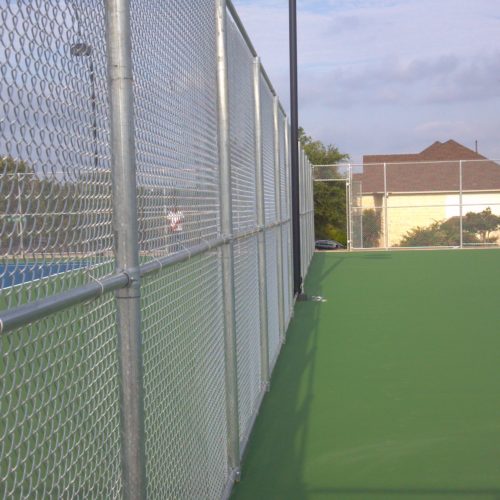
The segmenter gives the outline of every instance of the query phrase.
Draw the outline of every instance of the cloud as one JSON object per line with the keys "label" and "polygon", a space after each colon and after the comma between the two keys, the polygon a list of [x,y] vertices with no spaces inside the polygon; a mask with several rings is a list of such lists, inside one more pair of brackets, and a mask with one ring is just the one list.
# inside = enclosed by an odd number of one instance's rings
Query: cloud
{"label": "cloud", "polygon": [[441,55],[427,59],[399,60],[388,59],[375,64],[351,67],[341,67],[325,74],[313,75],[301,83],[301,104],[307,106],[315,104],[319,97],[323,104],[346,108],[362,105],[405,104],[412,103],[425,105],[429,104],[460,103],[464,101],[475,101],[479,102],[500,97],[500,51],[487,54],[478,54],[469,58],[462,58],[456,54]]}
{"label": "cloud", "polygon": [[[427,145],[420,142],[439,131],[438,127],[425,133],[416,127],[432,123],[442,125],[444,134],[481,135],[485,138],[477,137],[491,156],[500,156],[500,146],[497,136],[500,120],[492,110],[500,106],[500,31],[499,0],[476,0],[472,1],[436,0],[304,0],[299,3],[299,73],[300,121],[308,132],[327,142],[333,142],[348,153],[367,152],[418,151]],[[285,107],[288,108],[288,21],[287,2],[268,0],[234,0],[239,12]],[[465,115],[474,117],[473,123],[463,119]],[[460,125],[467,122],[468,130]]]}

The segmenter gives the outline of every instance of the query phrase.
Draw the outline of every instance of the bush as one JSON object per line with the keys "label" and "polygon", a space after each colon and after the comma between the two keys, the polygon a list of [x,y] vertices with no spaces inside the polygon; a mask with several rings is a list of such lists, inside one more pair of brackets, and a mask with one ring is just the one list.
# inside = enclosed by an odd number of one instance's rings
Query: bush
{"label": "bush", "polygon": [[[403,247],[438,246],[456,246],[460,245],[460,217],[453,217],[443,221],[436,221],[430,225],[425,227],[418,226],[405,234],[398,246]],[[463,217],[462,226],[463,231],[462,236],[463,242],[471,244],[486,243],[496,243],[498,236],[492,236],[491,233],[500,229],[500,217],[491,213],[491,209],[488,208],[479,213],[469,212]]]}

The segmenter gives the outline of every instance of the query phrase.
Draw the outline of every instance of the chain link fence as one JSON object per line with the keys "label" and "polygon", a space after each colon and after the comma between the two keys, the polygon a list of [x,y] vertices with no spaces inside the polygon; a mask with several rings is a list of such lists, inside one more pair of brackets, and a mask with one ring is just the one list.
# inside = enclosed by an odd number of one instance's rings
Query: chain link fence
{"label": "chain link fence", "polygon": [[299,151],[299,173],[300,185],[305,187],[300,192],[300,212],[301,240],[301,262],[302,276],[306,276],[314,251],[315,246],[314,223],[314,210],[313,187],[313,167],[303,150]]}
{"label": "chain link fence", "polygon": [[[239,464],[293,313],[289,121],[232,4],[221,0],[162,2],[46,0],[42,2],[0,0],[0,65],[2,69],[0,135],[0,498],[226,498],[239,472]],[[302,273],[305,277],[313,253],[314,241],[311,167],[303,152],[300,156]]]}
{"label": "chain link fence", "polygon": [[500,161],[485,159],[463,160],[415,161],[411,162],[348,164],[328,166],[314,166],[314,182],[346,182],[349,201],[347,211],[349,249],[385,248],[483,248],[500,246]]}

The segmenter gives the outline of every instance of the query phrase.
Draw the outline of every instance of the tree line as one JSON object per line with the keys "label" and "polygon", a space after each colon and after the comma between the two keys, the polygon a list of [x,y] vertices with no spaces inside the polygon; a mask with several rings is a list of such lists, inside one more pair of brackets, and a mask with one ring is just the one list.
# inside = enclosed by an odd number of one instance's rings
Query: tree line
{"label": "tree line", "polygon": [[111,187],[109,181],[109,173],[103,170],[98,172],[83,171],[71,174],[52,173],[47,175],[38,172],[24,160],[17,160],[10,156],[0,157],[0,246],[2,255],[18,254],[28,250],[32,253],[49,253],[88,252],[91,245],[94,252],[99,247],[105,247],[109,242],[105,239],[91,241],[91,233],[95,238],[97,230],[104,236],[112,231],[102,230],[102,226],[111,223],[110,200]]}

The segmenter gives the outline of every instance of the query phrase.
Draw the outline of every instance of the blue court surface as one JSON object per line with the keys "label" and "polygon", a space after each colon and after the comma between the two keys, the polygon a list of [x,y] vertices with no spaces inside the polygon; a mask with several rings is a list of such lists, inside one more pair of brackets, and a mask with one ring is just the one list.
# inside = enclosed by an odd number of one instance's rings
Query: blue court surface
{"label": "blue court surface", "polygon": [[87,267],[88,261],[63,261],[61,262],[27,262],[0,264],[0,290],[17,285],[33,281],[74,270]]}

